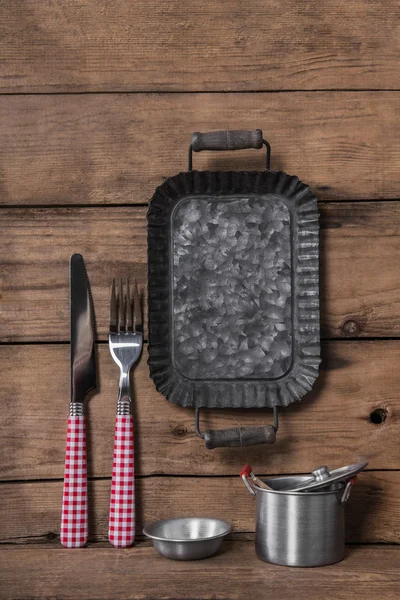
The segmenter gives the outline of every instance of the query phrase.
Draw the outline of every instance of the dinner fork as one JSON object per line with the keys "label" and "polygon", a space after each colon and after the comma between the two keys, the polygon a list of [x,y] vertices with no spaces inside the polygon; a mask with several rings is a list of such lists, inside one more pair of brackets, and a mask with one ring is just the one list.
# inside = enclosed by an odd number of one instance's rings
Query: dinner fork
{"label": "dinner fork", "polygon": [[120,369],[119,391],[115,429],[113,462],[108,537],[111,544],[117,548],[124,548],[133,544],[135,536],[135,495],[134,472],[134,446],[133,423],[131,408],[130,379],[130,371],[132,367],[139,359],[143,344],[143,321],[137,282],[134,278],[133,291],[133,304],[130,298],[130,282],[128,277],[125,283],[125,294],[122,278],[117,287],[115,278],[112,285],[110,308],[110,322],[109,343],[110,353]]}

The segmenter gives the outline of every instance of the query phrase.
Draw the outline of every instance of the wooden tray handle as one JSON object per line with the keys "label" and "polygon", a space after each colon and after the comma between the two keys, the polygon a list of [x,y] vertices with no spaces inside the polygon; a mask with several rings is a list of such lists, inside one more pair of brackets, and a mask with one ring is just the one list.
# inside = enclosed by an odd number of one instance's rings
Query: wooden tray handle
{"label": "wooden tray handle", "polygon": [[252,446],[262,444],[270,444],[275,442],[276,438],[276,431],[275,427],[271,425],[260,427],[256,427],[242,428],[242,427],[220,430],[206,430],[204,433],[205,446],[209,449],[213,449],[219,447],[237,447]]}
{"label": "wooden tray handle", "polygon": [[259,129],[250,131],[242,130],[235,130],[215,131],[206,133],[194,132],[192,135],[192,151],[197,152],[205,150],[222,151],[246,149],[249,148],[260,149],[263,144],[263,132]]}

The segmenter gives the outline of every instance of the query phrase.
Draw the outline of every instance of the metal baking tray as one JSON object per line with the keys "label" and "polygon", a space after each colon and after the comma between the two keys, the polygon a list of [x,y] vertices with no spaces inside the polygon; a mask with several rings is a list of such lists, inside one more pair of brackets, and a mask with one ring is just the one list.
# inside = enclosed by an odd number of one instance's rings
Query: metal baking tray
{"label": "metal baking tray", "polygon": [[264,172],[228,172],[188,171],[167,179],[155,192],[148,209],[148,252],[149,364],[151,376],[157,388],[169,401],[185,406],[215,408],[253,408],[286,406],[302,397],[312,386],[317,376],[320,359],[319,314],[319,227],[317,201],[310,189],[295,176],[268,170]]}

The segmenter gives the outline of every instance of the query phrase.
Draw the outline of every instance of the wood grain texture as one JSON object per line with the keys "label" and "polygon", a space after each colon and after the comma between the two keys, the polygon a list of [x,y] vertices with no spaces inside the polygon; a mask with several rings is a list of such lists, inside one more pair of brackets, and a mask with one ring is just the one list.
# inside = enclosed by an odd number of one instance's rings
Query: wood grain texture
{"label": "wood grain texture", "polygon": [[[99,340],[106,340],[108,333],[110,286],[113,276],[136,276],[144,294],[146,290],[146,269],[147,251],[145,207],[127,207],[93,208],[2,209],[0,213],[3,234],[0,239],[0,292],[1,322],[0,341],[65,341],[69,339],[69,257],[74,252],[81,252],[85,257],[94,298]],[[400,256],[400,203],[394,202],[322,203],[321,206],[321,297],[322,333],[324,337],[380,337],[400,335],[400,273],[398,267]]]}
{"label": "wood grain texture", "polygon": [[[2,600],[18,600],[51,598],[74,600],[82,595],[93,600],[108,600],[112,598],[123,600],[195,600],[240,600],[250,597],[280,597],[286,600],[308,600],[322,597],[327,600],[347,600],[353,597],[361,597],[365,600],[393,600],[397,597],[400,580],[398,567],[400,552],[399,547],[349,547],[346,558],[340,563],[320,569],[306,569],[286,568],[265,563],[256,558],[253,542],[224,542],[222,549],[215,557],[201,561],[170,561],[159,556],[152,547],[140,545],[134,549],[118,550],[111,548],[90,548],[73,551],[36,546],[26,547],[1,548],[0,577],[2,584],[0,594]],[[264,588],[267,593],[259,595]]]}
{"label": "wood grain texture", "polygon": [[398,6],[395,0],[380,0],[372,3],[365,0],[326,0],[310,4],[289,0],[283,5],[275,0],[253,0],[251,6],[242,0],[233,2],[176,0],[166,3],[162,0],[134,1],[81,0],[60,3],[54,1],[40,2],[4,0],[1,4],[0,32],[2,63],[1,92],[116,91],[322,89],[391,89],[400,87],[398,60],[399,41]]}
{"label": "wood grain texture", "polygon": [[[232,524],[234,536],[245,533],[255,533],[255,503],[248,493],[239,477],[160,477],[136,478],[136,502],[137,534],[141,535],[143,525],[159,519],[190,516],[212,516],[223,519]],[[0,543],[14,543],[19,544],[45,542],[52,538],[55,544],[59,544],[60,521],[60,500],[62,496],[62,481],[52,482],[18,483],[1,483],[0,490],[2,500],[0,507]],[[358,478],[346,507],[346,540],[353,543],[400,543],[400,472],[378,472],[363,472]],[[90,514],[89,535],[90,541],[108,541],[108,520],[110,496],[110,480],[95,480],[89,482],[89,504]]]}
{"label": "wood grain texture", "polygon": [[[276,444],[249,448],[223,448],[209,451],[194,432],[194,411],[169,404],[164,397],[156,392],[148,373],[146,351],[134,372],[136,475],[166,474],[185,475],[237,475],[248,461],[259,474],[309,472],[322,463],[337,467],[364,459],[369,460],[369,469],[396,469],[400,468],[398,369],[400,362],[400,341],[361,342],[324,343],[322,369],[313,391],[300,402],[280,411],[279,433]],[[66,428],[70,390],[68,345],[35,345],[31,346],[0,346],[0,480],[63,478]],[[106,345],[98,347],[100,392],[89,401],[88,416],[88,476],[109,477],[111,473],[114,426],[119,371],[113,362]],[[229,428],[240,424],[247,426],[272,422],[272,410],[218,411],[201,412],[201,428]],[[386,421],[379,426],[370,422],[370,413],[380,407],[387,413]]]}
{"label": "wood grain texture", "polygon": [[[323,0],[318,3],[266,0],[226,2],[77,0],[62,2],[0,1],[0,216],[2,232],[0,243],[0,405],[0,600],[54,599],[237,600],[258,595],[300,600],[327,599],[395,600],[400,584],[398,547],[351,547],[344,562],[322,569],[285,569],[257,561],[254,551],[254,505],[237,474],[247,461],[259,475],[307,472],[321,463],[334,467],[367,458],[370,470],[360,475],[347,507],[347,541],[354,543],[400,543],[400,472],[398,372],[400,340],[364,341],[363,337],[400,337],[400,201],[400,121],[399,20],[396,0]],[[193,514],[215,514],[233,523],[233,538],[213,560],[191,563],[169,562],[159,557],[146,541],[132,550],[116,551],[106,543],[118,372],[104,343],[97,345],[101,388],[88,405],[90,530],[93,546],[72,553],[59,548],[59,528],[66,427],[70,386],[68,344],[69,331],[68,256],[81,251],[87,262],[96,307],[99,341],[107,338],[109,287],[112,276],[136,275],[146,296],[146,254],[145,205],[164,178],[187,168],[187,147],[193,131],[261,127],[272,146],[272,168],[294,173],[311,186],[321,202],[321,312],[324,337],[361,339],[324,342],[321,374],[314,389],[300,404],[281,411],[278,440],[275,446],[207,451],[194,431],[193,412],[171,405],[155,391],[146,367],[147,347],[134,373],[138,525],[154,519]],[[220,170],[264,169],[264,152],[245,151],[234,153],[203,153],[194,157],[194,168]],[[271,423],[271,411],[202,411],[201,429]],[[370,414],[377,409],[386,417],[381,425],[371,423]],[[39,342],[33,345],[5,345],[9,342]]]}
{"label": "wood grain texture", "polygon": [[2,316],[2,327],[10,328],[10,340],[69,340],[69,259],[72,253],[79,252],[85,257],[94,301],[99,338],[108,339],[110,293],[112,278],[125,276],[130,274],[137,277],[142,294],[146,294],[145,283],[147,244],[146,236],[145,209],[133,209],[128,207],[123,209],[79,209],[73,208],[67,209],[9,210],[0,212],[4,234],[1,239],[0,262],[2,269],[0,277]]}
{"label": "wood grain texture", "polygon": [[[355,93],[316,92],[312,93],[250,94],[117,94],[0,96],[0,134],[1,204],[26,205],[145,203],[165,177],[187,169],[187,150],[193,131],[261,128],[272,146],[272,168],[297,175],[310,186],[321,200],[360,199],[394,199],[400,197],[400,148],[398,142],[400,131],[400,94],[376,92]],[[195,155],[194,167],[200,169],[263,170],[265,166],[265,150],[235,152],[206,152]]]}

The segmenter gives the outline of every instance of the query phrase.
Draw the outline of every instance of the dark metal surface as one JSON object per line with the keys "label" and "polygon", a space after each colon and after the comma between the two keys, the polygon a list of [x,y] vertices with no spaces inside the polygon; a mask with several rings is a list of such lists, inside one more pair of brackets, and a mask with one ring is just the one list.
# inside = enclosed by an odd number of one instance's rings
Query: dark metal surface
{"label": "dark metal surface", "polygon": [[71,330],[71,403],[83,403],[88,392],[96,388],[95,334],[95,325],[93,305],[88,278],[83,258],[80,254],[72,254],[70,261],[70,310],[71,320],[70,324]]}
{"label": "dark metal surface", "polygon": [[296,178],[281,172],[194,172],[169,177],[157,190],[149,206],[148,219],[149,355],[150,372],[158,390],[171,401],[186,406],[203,407],[244,408],[285,406],[300,399],[312,386],[317,376],[320,359],[319,316],[319,257],[317,201],[308,187]]}
{"label": "dark metal surface", "polygon": [[263,197],[252,195],[239,197],[211,198],[202,197],[184,199],[176,206],[172,219],[173,269],[173,297],[174,357],[176,367],[189,378],[200,380],[249,378],[254,379],[269,379],[282,377],[288,370],[293,359],[291,257],[291,219],[290,209],[283,200],[275,195],[270,194]]}

